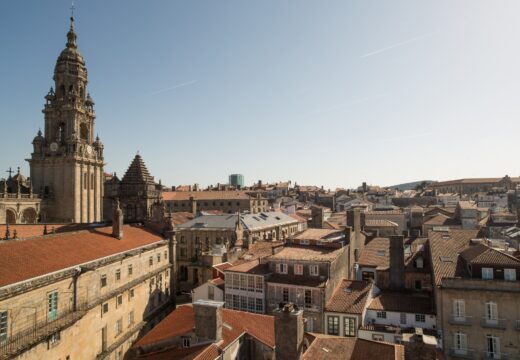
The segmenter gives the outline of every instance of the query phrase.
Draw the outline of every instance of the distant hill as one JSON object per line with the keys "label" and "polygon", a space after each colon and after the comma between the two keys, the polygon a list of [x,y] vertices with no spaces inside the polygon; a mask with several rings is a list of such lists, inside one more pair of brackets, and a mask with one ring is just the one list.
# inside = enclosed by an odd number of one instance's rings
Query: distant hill
{"label": "distant hill", "polygon": [[417,186],[424,182],[428,184],[435,182],[431,180],[420,180],[422,181],[418,181],[400,184],[397,185],[389,186],[389,188],[398,189],[402,191],[408,190],[412,190],[416,188],[416,186]]}

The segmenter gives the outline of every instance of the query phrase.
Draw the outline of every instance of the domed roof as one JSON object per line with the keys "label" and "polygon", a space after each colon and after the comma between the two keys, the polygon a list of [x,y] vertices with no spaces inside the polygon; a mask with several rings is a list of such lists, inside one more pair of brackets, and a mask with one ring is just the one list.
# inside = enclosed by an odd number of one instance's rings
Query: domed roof
{"label": "domed roof", "polygon": [[43,142],[44,140],[44,138],[43,138],[41,130],[39,130],[36,137],[33,139],[33,143],[38,142]]}
{"label": "domed roof", "polygon": [[[62,50],[57,60],[55,68],[55,73],[62,72],[66,72],[66,67],[77,67],[73,70],[79,75],[86,75],[85,63],[84,59],[77,49],[77,44],[76,42],[77,36],[74,30],[74,19],[72,16],[70,19],[70,28],[67,34],[67,39],[66,48]],[[80,72],[84,72],[84,74],[80,74]]]}

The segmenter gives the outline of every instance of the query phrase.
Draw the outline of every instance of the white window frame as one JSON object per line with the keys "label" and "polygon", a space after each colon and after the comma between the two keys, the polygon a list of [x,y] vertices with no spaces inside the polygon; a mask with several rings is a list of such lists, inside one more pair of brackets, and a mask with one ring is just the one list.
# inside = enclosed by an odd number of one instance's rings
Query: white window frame
{"label": "white window frame", "polygon": [[466,355],[467,353],[467,336],[465,333],[459,332],[455,332],[454,335],[454,350],[456,354],[461,355]]}
{"label": "white window frame", "polygon": [[506,268],[505,270],[504,268],[504,280],[509,281],[516,281],[516,269],[510,269]]}
{"label": "white window frame", "polygon": [[299,264],[294,264],[294,274],[297,275],[303,275],[303,265]]}
{"label": "white window frame", "polygon": [[454,318],[459,319],[465,319],[465,303],[464,299],[454,299],[453,302],[454,308],[454,312],[453,314]]}
{"label": "white window frame", "polygon": [[309,265],[309,272],[311,276],[319,276],[319,266],[317,265]]}
{"label": "white window frame", "polygon": [[493,268],[485,268],[483,267],[481,271],[482,271],[482,279],[489,280],[493,280],[494,276],[493,272]]}

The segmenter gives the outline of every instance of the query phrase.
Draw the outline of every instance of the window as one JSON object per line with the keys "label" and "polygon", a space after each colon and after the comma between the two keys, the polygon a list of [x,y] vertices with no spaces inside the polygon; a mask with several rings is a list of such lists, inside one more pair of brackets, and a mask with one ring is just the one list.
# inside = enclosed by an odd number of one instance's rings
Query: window
{"label": "window", "polygon": [[305,290],[304,298],[305,302],[305,306],[306,308],[310,308],[312,305],[312,291],[310,290]]}
{"label": "window", "polygon": [[180,238],[180,243],[183,244],[185,243],[185,238],[186,237],[182,236]]}
{"label": "window", "polygon": [[134,290],[135,289],[129,289],[129,300],[133,298],[134,298],[135,293]]}
{"label": "window", "polygon": [[356,321],[355,318],[345,317],[344,320],[344,336],[355,336],[355,325]]}
{"label": "window", "polygon": [[248,300],[248,309],[246,309],[250,312],[254,312],[255,310],[255,298],[249,297]]}
{"label": "window", "polygon": [[263,313],[263,303],[262,299],[258,298],[256,298],[256,309],[255,307],[256,312],[261,313]]}
{"label": "window", "polygon": [[157,259],[158,264],[161,260],[161,254],[158,254],[156,255]]}
{"label": "window", "polygon": [[339,317],[337,316],[328,316],[327,319],[327,330],[329,335],[339,335]]}
{"label": "window", "polygon": [[308,332],[313,332],[314,330],[314,319],[312,318],[306,318],[305,325],[305,330]]}
{"label": "window", "polygon": [[422,257],[418,257],[415,261],[415,267],[419,269],[422,269],[424,266],[424,261]]}
{"label": "window", "polygon": [[58,293],[59,292],[55,291],[48,294],[48,311],[47,318],[50,322],[51,321],[56,319],[58,314]]}
{"label": "window", "polygon": [[406,325],[407,321],[407,318],[406,313],[400,313],[400,324],[405,325]]}
{"label": "window", "polygon": [[384,335],[382,334],[372,334],[372,340],[377,341],[384,341]]}
{"label": "window", "polygon": [[128,327],[131,327],[134,323],[134,311],[132,310],[128,315]]}
{"label": "window", "polygon": [[248,291],[255,291],[255,277],[253,276],[248,276]]}
{"label": "window", "polygon": [[167,260],[168,260],[168,258],[167,251],[164,251],[164,259]]}
{"label": "window", "polygon": [[244,311],[247,311],[248,306],[247,305],[247,297],[243,296],[240,296],[240,309]]}
{"label": "window", "polygon": [[376,314],[377,318],[384,319],[386,319],[386,312],[384,311],[378,311]]}
{"label": "window", "polygon": [[115,332],[116,336],[117,336],[121,334],[123,329],[122,326],[122,319],[118,319],[115,324]]}
{"label": "window", "polygon": [[306,239],[300,239],[299,241],[300,245],[309,245],[310,243],[310,241]]}
{"label": "window", "polygon": [[487,335],[487,358],[490,359],[499,359],[500,357],[500,341],[498,337],[490,335]]}
{"label": "window", "polygon": [[498,313],[497,304],[493,302],[487,302],[486,305],[486,312],[485,316],[486,320],[491,321],[497,321],[498,319]]}
{"label": "window", "polygon": [[299,264],[295,264],[294,267],[294,274],[297,275],[303,275],[303,265]]}
{"label": "window", "polygon": [[122,295],[118,295],[116,299],[116,308],[122,305],[123,300],[123,296]]}
{"label": "window", "polygon": [[102,313],[104,314],[108,312],[109,310],[109,305],[108,303],[104,303],[102,306]]}
{"label": "window", "polygon": [[310,265],[309,267],[310,275],[313,276],[318,276],[319,274],[319,269],[318,265]]}
{"label": "window", "polygon": [[423,314],[415,314],[415,321],[417,322],[424,323],[425,321],[425,315]]}
{"label": "window", "polygon": [[240,299],[239,295],[234,295],[233,293],[233,309],[240,309]]}
{"label": "window", "polygon": [[151,255],[149,258],[149,266],[153,266],[153,258]]}
{"label": "window", "polygon": [[233,308],[232,305],[232,296],[231,294],[227,294],[225,295],[225,299],[226,305],[225,303],[226,308],[232,309]]}
{"label": "window", "polygon": [[467,350],[467,336],[465,333],[457,332],[454,335],[454,349],[458,354],[463,355]]}
{"label": "window", "polygon": [[276,272],[278,273],[287,274],[288,270],[288,265],[284,263],[278,263],[280,264],[276,264]]}
{"label": "window", "polygon": [[183,336],[182,339],[183,343],[183,347],[185,348],[189,348],[191,345],[191,338],[186,336]]}
{"label": "window", "polygon": [[516,269],[505,269],[504,272],[504,279],[508,281],[516,281]]}
{"label": "window", "polygon": [[460,318],[465,318],[465,301],[462,299],[455,299],[453,305],[454,303],[454,317],[457,318],[462,319]]}
{"label": "window", "polygon": [[180,258],[186,258],[187,256],[187,249],[185,248],[180,248]]}
{"label": "window", "polygon": [[240,278],[240,290],[246,290],[247,286],[247,279],[246,275],[242,275],[241,273]]}
{"label": "window", "polygon": [[103,287],[107,286],[107,278],[106,274],[102,275],[101,276],[101,287]]}
{"label": "window", "polygon": [[493,269],[491,268],[482,268],[482,279],[492,280],[493,278]]}
{"label": "window", "polygon": [[257,276],[255,281],[256,283],[256,292],[263,292],[263,278],[261,276]]}
{"label": "window", "polygon": [[7,340],[8,328],[8,315],[7,311],[0,311],[0,343],[5,342],[3,341]]}
{"label": "window", "polygon": [[239,289],[239,286],[240,278],[239,274],[233,274],[232,277],[232,286],[230,286],[234,289]]}
{"label": "window", "polygon": [[130,264],[128,266],[128,276],[132,276],[133,274],[133,266],[134,265]]}
{"label": "window", "polygon": [[421,290],[422,288],[422,281],[420,280],[415,280],[415,289],[417,290]]}
{"label": "window", "polygon": [[116,282],[117,281],[121,280],[121,270],[119,269],[116,270],[116,276],[115,274],[116,278]]}
{"label": "window", "polygon": [[289,289],[287,288],[283,288],[282,293],[283,302],[289,302]]}

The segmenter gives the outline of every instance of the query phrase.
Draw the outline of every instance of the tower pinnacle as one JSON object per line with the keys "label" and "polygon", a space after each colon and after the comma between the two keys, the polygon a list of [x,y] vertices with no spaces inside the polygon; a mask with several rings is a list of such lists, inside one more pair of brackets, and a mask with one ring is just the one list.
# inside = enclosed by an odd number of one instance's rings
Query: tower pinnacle
{"label": "tower pinnacle", "polygon": [[72,15],[70,18],[70,26],[69,31],[67,34],[67,42],[66,44],[67,48],[72,48],[76,49],[77,47],[76,41],[77,37],[76,33],[74,31],[74,18]]}

